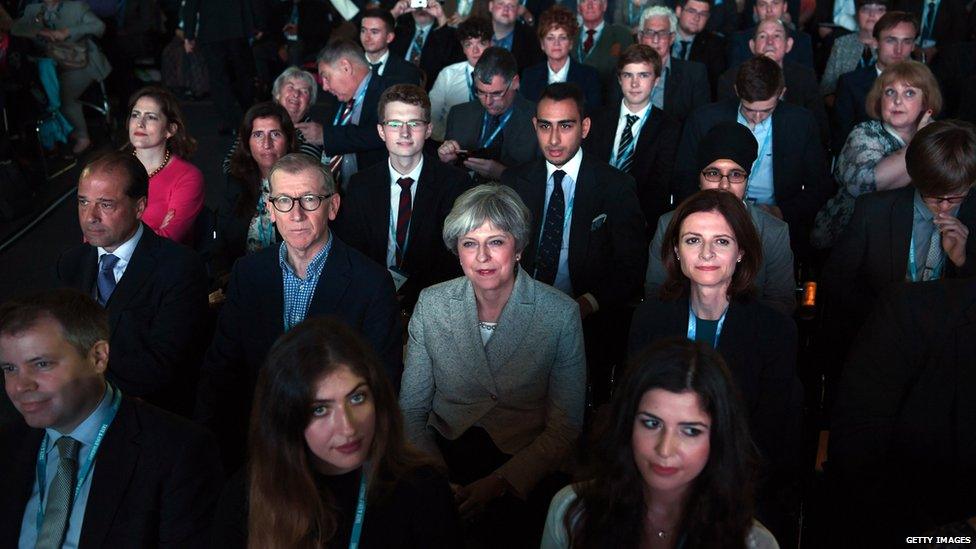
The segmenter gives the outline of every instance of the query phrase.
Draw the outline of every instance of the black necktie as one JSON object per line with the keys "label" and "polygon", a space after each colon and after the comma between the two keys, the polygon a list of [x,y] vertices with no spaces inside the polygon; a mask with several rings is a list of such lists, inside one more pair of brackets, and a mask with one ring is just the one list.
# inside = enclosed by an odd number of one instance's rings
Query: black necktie
{"label": "black necktie", "polygon": [[679,47],[678,58],[686,61],[689,50],[690,41],[684,40],[679,40]]}
{"label": "black necktie", "polygon": [[379,74],[379,69],[382,65],[382,62],[378,62],[374,63],[370,63],[370,65],[372,72]]}
{"label": "black necktie", "polygon": [[548,284],[553,284],[557,273],[560,253],[562,246],[565,215],[565,196],[561,185],[566,173],[561,170],[556,170],[552,175],[554,184],[545,215],[539,248],[537,255],[535,269],[535,279]]}

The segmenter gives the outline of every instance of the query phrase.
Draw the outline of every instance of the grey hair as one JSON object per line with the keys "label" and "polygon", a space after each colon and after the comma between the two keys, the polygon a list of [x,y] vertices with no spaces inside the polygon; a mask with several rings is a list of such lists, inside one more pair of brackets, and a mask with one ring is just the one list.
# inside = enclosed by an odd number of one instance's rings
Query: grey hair
{"label": "grey hair", "polygon": [[472,76],[473,80],[478,81],[484,84],[491,84],[492,80],[495,76],[501,76],[506,85],[510,84],[518,73],[517,64],[511,52],[500,47],[491,47],[486,49],[473,70]]}
{"label": "grey hair", "polygon": [[760,27],[763,23],[768,21],[777,23],[779,27],[783,30],[785,39],[790,39],[789,31],[784,22],[778,18],[770,17],[762,20],[757,23],[755,30],[751,38],[755,40],[757,36],[760,31]]}
{"label": "grey hair", "polygon": [[271,168],[268,174],[269,185],[273,186],[274,177],[277,172],[282,172],[294,175],[307,171],[310,171],[317,175],[325,194],[333,194],[337,192],[336,183],[330,171],[317,159],[305,153],[290,153],[280,158]]}
{"label": "grey hair", "polygon": [[369,69],[369,64],[365,56],[363,48],[357,43],[347,39],[341,39],[330,43],[321,50],[317,57],[317,63],[333,66],[341,59],[346,59],[351,63],[360,65]]}
{"label": "grey hair", "polygon": [[457,198],[451,211],[445,219],[442,235],[445,245],[456,254],[459,239],[469,232],[482,226],[485,222],[489,222],[495,227],[512,235],[515,241],[516,252],[520,253],[526,246],[531,229],[531,214],[517,193],[509,187],[501,184],[482,184],[466,191]]}
{"label": "grey hair", "polygon": [[657,5],[645,9],[642,13],[640,26],[643,28],[646,21],[651,18],[656,17],[664,17],[668,19],[670,26],[670,31],[672,34],[676,32],[678,25],[678,19],[675,13],[671,8],[665,6]]}
{"label": "grey hair", "polygon": [[310,89],[310,105],[314,104],[317,99],[317,85],[312,75],[296,66],[290,66],[283,71],[274,81],[272,91],[272,96],[277,103],[280,95],[281,89],[289,80],[298,80],[308,85]]}

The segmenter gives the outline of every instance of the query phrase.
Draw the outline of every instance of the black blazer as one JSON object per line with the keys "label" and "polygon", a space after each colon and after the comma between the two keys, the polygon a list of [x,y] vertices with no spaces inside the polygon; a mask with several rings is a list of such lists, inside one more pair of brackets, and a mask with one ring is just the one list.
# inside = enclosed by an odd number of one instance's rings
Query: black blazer
{"label": "black blazer", "polygon": [[[501,133],[502,142],[499,162],[507,167],[515,166],[542,156],[532,120],[536,113],[536,104],[517,94],[514,100],[514,112]],[[449,112],[446,124],[445,140],[456,140],[464,149],[474,150],[479,148],[479,142],[484,122],[485,110],[479,99],[453,106]]]}
{"label": "black blazer", "polygon": [[[222,447],[233,449],[242,439],[247,421],[257,376],[268,351],[277,338],[284,332],[283,321],[284,308],[283,281],[279,260],[279,246],[274,246],[238,260],[234,266],[226,293],[227,298],[221,309],[214,338],[203,362],[195,416],[222,437]],[[332,235],[333,244],[307,312],[307,317],[332,315],[359,331],[377,352],[394,387],[398,389],[402,363],[402,345],[399,307],[395,298],[392,280],[386,270]]]}
{"label": "black blazer", "polygon": [[[786,55],[784,60],[794,62],[813,69],[814,65],[812,39],[810,35],[801,31],[789,29],[789,37],[793,38],[794,44],[792,48]],[[754,37],[756,25],[752,25],[751,27],[733,34],[728,48],[728,66],[736,66],[747,60],[753,56],[748,43]],[[753,12],[749,9],[746,16],[751,18]]]}
{"label": "black blazer", "polygon": [[183,27],[186,39],[192,40],[196,39],[200,44],[212,43],[232,39],[242,40],[251,37],[256,30],[256,20],[254,7],[251,0],[187,0],[180,11],[184,23]]}
{"label": "black blazer", "polygon": [[[445,66],[465,59],[461,46],[455,35],[455,30],[447,25],[430,30],[422,48],[419,67],[425,79],[425,88],[429,92],[438,74]],[[397,56],[406,62],[405,57],[412,43],[417,26],[411,13],[407,13],[398,17],[396,21],[394,41],[390,43],[389,48],[392,56]]]}
{"label": "black blazer", "polygon": [[695,36],[687,60],[701,63],[706,66],[712,97],[715,98],[716,89],[720,76],[725,70],[727,66],[727,39],[709,30],[704,30]]}
{"label": "black blazer", "polygon": [[[181,414],[188,414],[192,408],[194,383],[197,377],[197,369],[207,342],[207,277],[201,260],[193,251],[168,239],[157,236],[148,226],[143,225],[143,234],[124,273],[106,306],[109,318],[111,355],[106,377],[128,396],[143,398],[156,405]],[[64,252],[58,259],[57,276],[60,284],[93,296],[98,270],[97,248],[82,243]]]}
{"label": "black blazer", "polygon": [[[965,40],[967,32],[967,14],[966,2],[959,0],[940,0],[938,9],[935,16],[933,37],[940,51],[943,47]],[[919,24],[919,37],[925,22],[922,18],[925,4],[928,0],[898,0],[896,9],[914,14]]]}
{"label": "black blazer", "polygon": [[[772,114],[773,178],[775,200],[790,227],[791,241],[794,252],[798,253],[807,246],[809,229],[817,212],[830,196],[832,189],[827,175],[816,121],[811,113],[806,109],[781,101]],[[708,105],[694,112],[686,122],[678,151],[675,176],[682,200],[698,191],[697,148],[702,137],[717,123],[727,121],[736,122],[739,105],[739,100],[727,100]]]}
{"label": "black blazer", "polygon": [[[443,224],[457,197],[470,186],[470,179],[464,170],[440,162],[435,155],[425,155],[423,167],[417,185],[409,229],[407,251],[400,268],[410,275],[399,293],[402,297],[401,305],[408,311],[412,310],[421,289],[462,275],[457,257],[445,247],[442,237]],[[353,176],[336,220],[332,226],[337,234],[348,244],[380,265],[387,265],[387,251],[390,233],[391,183],[388,163],[380,163]]]}
{"label": "black blazer", "polygon": [[[567,60],[570,64],[566,82],[577,84],[583,92],[587,113],[597,109],[603,104],[600,77],[595,68],[578,62],[571,58]],[[544,89],[548,84],[548,61],[544,61],[538,64],[525,68],[521,74],[519,91],[523,97],[534,102],[539,102]]]}
{"label": "black blazer", "polygon": [[866,110],[865,104],[867,96],[877,76],[877,70],[875,66],[869,66],[856,69],[840,76],[837,84],[833,114],[831,145],[833,151],[841,151],[846,140],[855,125],[869,119]]}
{"label": "black blazer", "polygon": [[976,498],[973,494],[976,479],[976,378],[973,362],[976,354],[976,280],[970,278],[898,285],[882,298],[860,334],[847,360],[832,417],[826,472],[837,497],[830,502],[838,517],[831,522],[849,546],[893,546],[904,543],[905,537],[942,525],[976,516]]}
{"label": "black blazer", "polygon": [[535,27],[527,25],[520,21],[517,21],[514,29],[513,44],[511,52],[515,59],[519,72],[530,66],[540,63],[546,59],[542,51]]}
{"label": "black blazer", "polygon": [[[711,91],[706,67],[698,62],[682,60],[672,57],[669,75],[665,84],[663,110],[669,115],[682,124],[695,109],[709,103]],[[623,97],[619,82],[615,79],[609,90],[607,105],[619,104]]]}
{"label": "black blazer", "polygon": [[[601,310],[620,308],[641,293],[643,275],[647,261],[647,246],[644,241],[645,221],[640,209],[633,178],[613,168],[591,155],[584,153],[576,183],[575,200],[570,223],[569,252],[569,269],[575,298],[590,292],[595,297]],[[514,189],[520,196],[532,215],[533,226],[530,240],[522,254],[521,265],[528,273],[533,274],[544,211],[546,184],[546,160],[540,159],[506,170],[502,177],[502,183]]]}
{"label": "black blazer", "polygon": [[[637,194],[647,225],[646,237],[648,244],[658,219],[664,212],[670,210],[671,176],[681,130],[680,123],[660,109],[652,106],[649,117],[642,127],[635,146],[633,161],[628,172],[637,182]],[[602,161],[609,162],[614,152],[613,148],[620,117],[620,103],[608,107],[591,118],[591,127],[584,144],[586,150]]]}
{"label": "black blazer", "polygon": [[[79,542],[80,549],[108,547],[139,547],[210,548],[210,528],[216,502],[222,487],[223,476],[213,436],[190,422],[135,399],[123,397],[118,413],[106,433],[97,455]],[[44,433],[44,429],[31,429],[21,421],[0,431],[0,445],[5,451],[5,472],[0,477],[0,512],[5,518],[0,523],[0,547],[17,547],[25,507],[30,498],[36,476],[37,455]]]}
{"label": "black blazer", "polygon": [[398,84],[407,84],[420,85],[423,78],[423,74],[419,68],[391,51],[383,68],[383,72],[382,76],[387,87]]}
{"label": "black blazer", "polygon": [[378,116],[377,108],[380,97],[387,86],[385,79],[377,74],[372,74],[364,95],[359,123],[335,127],[334,122],[338,112],[345,107],[345,102],[339,102],[330,94],[331,101],[322,124],[324,151],[328,155],[356,153],[358,170],[365,169],[385,159],[387,155],[385,144],[377,132]]}

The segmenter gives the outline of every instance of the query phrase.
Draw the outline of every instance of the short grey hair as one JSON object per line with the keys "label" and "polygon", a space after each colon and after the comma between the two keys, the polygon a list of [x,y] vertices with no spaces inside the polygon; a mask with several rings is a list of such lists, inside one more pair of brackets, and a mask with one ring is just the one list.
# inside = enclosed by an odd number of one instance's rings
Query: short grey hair
{"label": "short grey hair", "polygon": [[526,246],[531,229],[531,214],[517,193],[508,186],[497,184],[482,184],[466,191],[458,197],[445,220],[442,235],[443,240],[448,249],[457,254],[458,241],[466,234],[481,227],[485,222],[489,222],[495,227],[512,235],[515,241],[516,252],[520,253]]}
{"label": "short grey hair", "polygon": [[490,84],[495,76],[500,76],[507,85],[511,84],[514,78],[518,73],[517,64],[511,52],[500,47],[488,47],[483,53],[473,70],[472,77],[474,81],[479,81],[484,84]]}
{"label": "short grey hair", "polygon": [[326,194],[333,194],[337,192],[336,183],[330,171],[317,159],[305,153],[290,153],[280,158],[271,168],[268,174],[269,186],[273,186],[274,177],[278,172],[282,172],[294,175],[308,171],[314,173],[320,181],[321,186]]}
{"label": "short grey hair", "polygon": [[320,64],[324,63],[330,66],[334,66],[340,59],[345,59],[354,64],[358,64],[369,69],[370,66],[365,56],[363,48],[357,43],[347,39],[341,39],[330,43],[321,50],[317,57],[317,63]]}
{"label": "short grey hair", "polygon": [[318,87],[314,79],[311,74],[296,66],[290,66],[283,71],[274,81],[272,91],[272,96],[277,103],[280,97],[281,89],[288,81],[295,80],[300,81],[308,86],[310,90],[310,105],[314,104],[317,99],[317,91]]}
{"label": "short grey hair", "polygon": [[789,31],[784,22],[778,18],[770,17],[762,20],[757,23],[753,34],[751,38],[755,40],[759,33],[761,25],[766,22],[771,22],[775,23],[782,29],[784,33],[784,37],[787,39],[791,38]]}
{"label": "short grey hair", "polygon": [[643,28],[646,21],[649,19],[656,17],[663,17],[668,19],[670,27],[670,31],[672,34],[676,32],[678,25],[678,19],[675,13],[671,8],[665,6],[657,5],[645,9],[641,15],[640,27]]}

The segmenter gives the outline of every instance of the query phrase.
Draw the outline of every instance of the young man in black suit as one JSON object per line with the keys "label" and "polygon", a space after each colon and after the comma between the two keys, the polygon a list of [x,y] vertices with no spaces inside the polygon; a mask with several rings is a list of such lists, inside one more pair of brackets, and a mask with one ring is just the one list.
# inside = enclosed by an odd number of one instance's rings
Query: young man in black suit
{"label": "young man in black suit", "polygon": [[323,123],[305,122],[295,125],[309,143],[323,147],[325,154],[330,155],[329,168],[334,179],[345,185],[354,173],[382,161],[385,157],[385,148],[374,127],[377,121],[376,107],[381,93],[387,87],[383,77],[372,72],[363,50],[359,45],[348,40],[336,40],[321,51],[318,57],[318,71],[322,81],[323,90],[332,94],[336,100],[328,109]]}
{"label": "young man in black suit", "polygon": [[661,59],[662,65],[661,75],[651,95],[651,103],[682,123],[694,109],[709,102],[711,91],[706,67],[700,63],[676,58],[671,55],[672,48],[678,28],[678,19],[672,10],[664,6],[654,6],[644,11],[641,29],[638,35],[639,43],[649,46],[655,50]]}
{"label": "young man in black suit", "polygon": [[447,17],[440,2],[436,0],[428,0],[427,8],[411,9],[409,0],[399,0],[390,12],[396,18],[395,33],[396,37],[389,47],[392,54],[420,68],[423,75],[425,89],[429,91],[441,70],[450,64],[464,60],[464,56],[453,28],[447,24]]}
{"label": "young man in black suit", "polygon": [[171,411],[186,415],[192,410],[194,379],[206,345],[207,279],[203,263],[193,251],[168,239],[160,237],[140,221],[148,195],[148,176],[143,165],[131,154],[112,151],[83,168],[78,187],[78,218],[86,242],[64,252],[56,263],[59,283],[95,297],[108,313],[112,346],[115,350],[106,375],[108,380],[133,397],[138,397]]}
{"label": "young man in black suit", "polygon": [[735,87],[737,98],[710,104],[695,111],[685,123],[676,161],[675,184],[679,191],[675,202],[697,192],[698,175],[695,162],[699,142],[711,127],[722,121],[737,121],[750,129],[759,144],[759,155],[750,173],[746,199],[789,224],[792,248],[797,256],[804,257],[810,251],[808,234],[815,216],[832,191],[824,160],[824,149],[819,136],[819,128],[813,115],[806,109],[781,101],[785,88],[782,70],[776,62],[764,56],[757,56],[743,63],[739,68]]}
{"label": "young man in black suit", "polygon": [[707,69],[713,99],[719,77],[725,70],[727,66],[727,42],[725,38],[706,28],[711,16],[713,5],[713,0],[680,0],[675,7],[675,13],[678,19],[677,35],[671,49],[671,54],[674,58],[702,63]]}
{"label": "young man in black suit", "polygon": [[115,347],[108,342],[110,329],[105,311],[89,297],[71,289],[61,289],[10,301],[0,307],[0,361],[6,393],[24,420],[0,431],[0,445],[4,452],[4,472],[0,477],[0,547],[125,547],[138,546],[209,547],[213,511],[222,486],[222,472],[215,442],[204,429],[131,396],[104,378]]}
{"label": "young man in black suit", "polygon": [[441,234],[443,223],[455,200],[469,186],[470,180],[465,171],[439,161],[434,155],[424,155],[424,146],[432,131],[429,99],[421,87],[409,85],[398,85],[387,89],[380,100],[379,107],[382,117],[377,128],[389,152],[389,161],[354,175],[349,190],[343,197],[343,206],[334,225],[335,232],[347,243],[381,265],[387,266],[395,283],[402,308],[409,313],[423,288],[462,275],[457,259],[445,246]]}
{"label": "young man in black suit", "polygon": [[659,216],[671,209],[671,173],[681,131],[680,124],[660,109],[650,104],[650,96],[661,70],[661,59],[649,45],[635,44],[627,48],[618,59],[618,80],[624,96],[620,103],[611,105],[593,117],[591,127],[585,142],[587,151],[601,160],[634,177],[641,206],[647,224],[646,239],[649,244]]}
{"label": "young man in black suit", "polygon": [[220,436],[226,459],[232,461],[238,458],[258,372],[268,351],[277,337],[309,316],[332,315],[360,332],[382,360],[391,382],[398,388],[402,364],[402,345],[399,308],[395,298],[393,282],[385,269],[331,234],[329,222],[334,220],[340,204],[338,189],[326,167],[307,154],[293,153],[280,158],[269,173],[270,195],[267,207],[283,242],[237,261],[232,272],[214,338],[203,364],[195,416]]}
{"label": "young man in black suit", "polygon": [[518,193],[532,214],[533,226],[532,237],[522,255],[521,266],[536,279],[551,284],[576,299],[583,321],[591,383],[597,400],[602,402],[608,396],[611,368],[622,360],[632,308],[628,306],[639,297],[647,258],[645,224],[632,177],[583,152],[580,144],[590,129],[590,119],[583,116],[583,94],[573,83],[550,84],[544,91],[533,120],[539,145],[546,157],[506,170],[501,183],[511,187]]}
{"label": "young man in black suit", "polygon": [[364,50],[368,62],[375,73],[383,77],[386,84],[390,86],[401,83],[419,85],[422,79],[422,74],[418,67],[399,56],[391,53],[389,47],[395,38],[395,20],[389,11],[378,8],[368,8],[362,12],[362,17],[360,21],[360,42]]}

